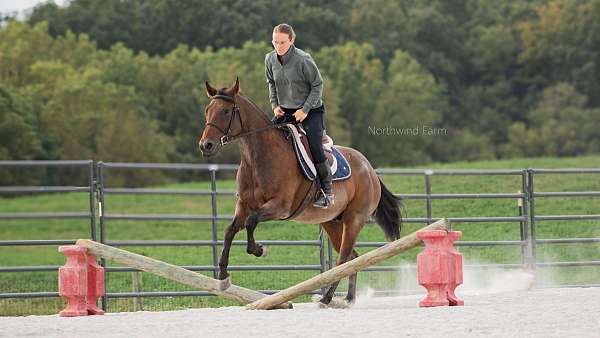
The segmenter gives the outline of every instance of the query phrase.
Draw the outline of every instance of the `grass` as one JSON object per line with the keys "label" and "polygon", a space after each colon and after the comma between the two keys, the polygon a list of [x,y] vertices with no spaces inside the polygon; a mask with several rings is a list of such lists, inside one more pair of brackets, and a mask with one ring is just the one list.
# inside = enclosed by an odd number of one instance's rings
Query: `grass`
{"label": "grass", "polygon": [[[162,239],[185,240],[210,240],[212,236],[212,223],[204,221],[111,221],[106,222],[106,237],[108,241]],[[116,195],[105,196],[105,214],[211,214],[211,200],[208,196]],[[31,239],[66,239],[89,238],[90,226],[88,220],[1,220],[0,225],[0,240]],[[521,176],[434,176],[432,180],[432,193],[514,193],[521,189]],[[64,193],[0,198],[0,212],[53,212],[88,211],[88,195],[81,193]],[[508,199],[433,199],[433,217],[455,217],[518,216],[517,200]],[[496,169],[600,167],[600,155],[574,158],[548,158],[435,164],[425,167],[433,169]],[[271,246],[268,257],[258,258],[246,254],[244,246],[233,246],[229,265],[320,265],[318,248],[314,246]],[[232,279],[236,284],[258,290],[274,290],[288,287],[315,275],[319,271],[231,271]],[[54,246],[0,247],[0,266],[62,265],[65,261]],[[134,246],[125,249],[178,265],[212,265],[212,247],[142,247]],[[0,293],[46,291],[57,291],[57,272],[30,272],[26,273],[0,273]],[[519,223],[454,223],[453,228],[463,232],[462,241],[520,240]],[[535,212],[539,215],[578,214],[600,214],[598,197],[571,197],[567,198],[537,198]],[[600,191],[600,175],[582,174],[567,175],[538,174],[535,183],[536,191]],[[600,243],[538,245],[538,260],[543,261],[579,261],[600,260]],[[257,240],[318,240],[319,230],[317,225],[273,221],[260,224],[256,232]],[[599,221],[548,221],[537,223],[538,238],[600,237]],[[570,267],[566,268],[539,268],[538,285],[555,284],[600,284],[600,273],[589,267]],[[51,314],[61,309],[65,303],[59,298],[28,299],[0,299],[0,315]],[[502,246],[498,247],[459,247],[467,263],[520,263],[522,258],[520,246]],[[143,299],[144,310],[168,310],[193,307],[212,307],[236,304],[216,297],[160,297]],[[424,193],[424,176],[386,176],[381,178],[391,191],[403,194]],[[380,289],[392,289],[402,277],[396,272],[362,272],[359,277],[359,287],[371,286]],[[170,291],[191,289],[146,273],[142,273],[143,291]],[[132,290],[132,272],[108,273],[107,282],[108,292],[128,292]],[[405,200],[404,217],[426,217],[425,200]],[[384,241],[383,232],[375,225],[367,225],[360,234],[359,241]],[[233,215],[235,198],[231,196],[219,196],[217,202],[219,215]],[[413,249],[388,261],[383,265],[413,264],[419,249]],[[134,306],[131,298],[110,299],[109,311],[130,311]],[[181,189],[210,189],[210,184],[206,182],[168,184],[162,187]],[[235,180],[218,180],[218,189],[235,189]],[[402,236],[421,228],[422,224],[404,224]],[[222,239],[226,221],[218,222],[218,238]],[[236,240],[244,240],[247,234],[243,231],[236,236]],[[309,296],[304,296],[296,301],[307,301]],[[358,248],[361,253],[372,249]]]}

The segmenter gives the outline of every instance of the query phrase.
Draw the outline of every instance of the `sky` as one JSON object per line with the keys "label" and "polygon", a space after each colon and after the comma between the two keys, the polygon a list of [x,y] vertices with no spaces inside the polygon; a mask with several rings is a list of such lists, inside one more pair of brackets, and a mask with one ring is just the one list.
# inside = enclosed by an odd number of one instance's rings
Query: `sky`
{"label": "sky", "polygon": [[[16,11],[20,11],[32,8],[39,3],[46,2],[49,0],[0,0],[0,12]],[[60,5],[65,1],[63,0],[54,0],[54,2]]]}

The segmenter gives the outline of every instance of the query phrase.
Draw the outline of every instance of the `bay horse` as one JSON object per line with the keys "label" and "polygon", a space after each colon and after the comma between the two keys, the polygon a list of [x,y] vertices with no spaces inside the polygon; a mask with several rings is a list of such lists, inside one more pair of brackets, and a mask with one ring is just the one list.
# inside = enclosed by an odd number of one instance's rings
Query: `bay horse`
{"label": "bay horse", "polygon": [[[326,209],[319,209],[312,206],[311,188],[315,182],[304,178],[290,143],[282,133],[253,102],[239,93],[239,78],[231,87],[217,90],[206,81],[206,92],[210,100],[205,109],[206,119],[205,127],[197,142],[202,155],[209,157],[218,153],[225,144],[235,139],[239,140],[241,159],[237,175],[237,199],[233,222],[225,229],[223,248],[219,262],[218,278],[224,290],[231,284],[227,270],[231,244],[237,232],[245,228],[247,232],[247,252],[258,257],[266,255],[266,247],[255,241],[254,232],[259,222],[288,219],[305,223],[321,224],[339,255],[337,266],[359,256],[354,247],[359,233],[372,215],[382,229],[388,241],[399,239],[401,223],[400,200],[386,188],[366,158],[358,150],[340,146],[336,146],[349,162],[352,174],[348,179],[332,183],[336,202]],[[348,291],[345,300],[349,304],[355,301],[357,274],[349,277]],[[319,302],[329,304],[340,281],[330,286]]]}

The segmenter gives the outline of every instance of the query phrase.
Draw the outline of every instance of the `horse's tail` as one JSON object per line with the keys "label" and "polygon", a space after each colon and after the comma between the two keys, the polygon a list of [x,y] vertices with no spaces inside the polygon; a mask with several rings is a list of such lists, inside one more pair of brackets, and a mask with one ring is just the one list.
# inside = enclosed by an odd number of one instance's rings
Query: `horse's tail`
{"label": "horse's tail", "polygon": [[376,210],[373,215],[376,221],[380,226],[385,234],[387,240],[390,241],[396,240],[400,237],[401,223],[401,215],[400,211],[401,199],[397,197],[391,192],[387,188],[379,178],[381,189],[381,196]]}

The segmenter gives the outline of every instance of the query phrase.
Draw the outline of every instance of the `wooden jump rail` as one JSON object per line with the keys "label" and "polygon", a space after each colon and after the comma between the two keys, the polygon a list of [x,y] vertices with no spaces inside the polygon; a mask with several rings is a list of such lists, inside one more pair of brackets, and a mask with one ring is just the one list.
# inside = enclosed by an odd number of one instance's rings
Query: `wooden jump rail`
{"label": "wooden jump rail", "polygon": [[[104,258],[133,268],[151,273],[226,298],[234,300],[247,305],[247,309],[288,309],[293,306],[288,301],[298,296],[331,284],[341,279],[403,252],[420,245],[422,241],[417,237],[416,232],[376,249],[294,286],[269,296],[253,290],[234,285],[222,290],[222,282],[180,267],[144,256],[89,240],[83,239],[78,240],[75,246],[61,246],[58,250],[67,256],[67,264],[59,269],[59,294],[68,300],[67,308],[60,313],[61,316],[76,316],[104,313],[96,306],[97,298],[104,294],[104,269],[96,264],[96,256]],[[418,231],[444,230],[448,231],[450,225],[445,218],[423,228]]]}
{"label": "wooden jump rail", "polygon": [[[415,232],[369,252],[341,265],[335,267],[310,279],[289,288],[255,301],[247,305],[247,309],[253,309],[264,310],[277,308],[280,305],[298,296],[331,284],[341,279],[403,252],[420,245],[423,241],[418,239]],[[446,219],[442,219],[419,230],[420,231],[443,230],[447,231],[450,227],[449,223]]]}
{"label": "wooden jump rail", "polygon": [[[220,281],[171,264],[127,251],[86,239],[78,239],[76,245],[87,249],[89,253],[136,269],[144,271],[163,277],[167,279],[176,281],[194,288],[206,291],[222,297],[234,300],[244,304],[251,303],[267,296],[260,292],[238,286],[232,284],[225,290],[220,289]],[[291,308],[291,303],[285,303],[277,308]]]}

